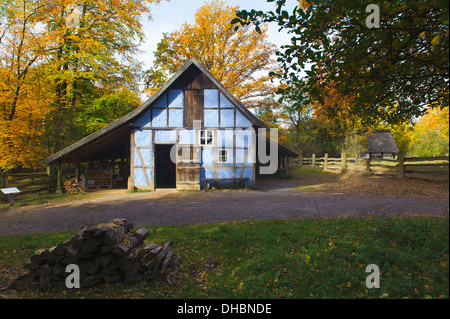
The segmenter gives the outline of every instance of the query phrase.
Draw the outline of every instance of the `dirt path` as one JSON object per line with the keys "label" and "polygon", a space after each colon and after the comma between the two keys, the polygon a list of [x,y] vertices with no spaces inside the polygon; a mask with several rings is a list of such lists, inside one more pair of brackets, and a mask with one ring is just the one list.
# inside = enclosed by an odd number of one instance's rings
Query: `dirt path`
{"label": "dirt path", "polygon": [[448,198],[412,198],[332,192],[320,193],[310,193],[292,188],[288,181],[262,190],[228,190],[204,192],[180,192],[173,190],[159,190],[149,193],[128,193],[124,190],[114,190],[104,191],[104,195],[88,200],[79,200],[57,205],[44,205],[15,208],[0,212],[0,236],[19,234],[47,232],[79,229],[83,224],[90,223],[95,224],[107,221],[113,218],[126,218],[136,226],[143,225],[163,225],[222,222],[236,220],[281,218],[282,219],[294,218],[329,217],[365,217],[379,215],[395,216],[448,215]]}

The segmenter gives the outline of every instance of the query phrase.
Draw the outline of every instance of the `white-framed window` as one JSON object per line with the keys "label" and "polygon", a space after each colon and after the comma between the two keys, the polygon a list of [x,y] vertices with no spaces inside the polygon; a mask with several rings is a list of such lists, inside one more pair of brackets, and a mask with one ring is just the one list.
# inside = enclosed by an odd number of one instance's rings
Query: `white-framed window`
{"label": "white-framed window", "polygon": [[201,130],[200,133],[200,145],[213,145],[213,131],[211,130]]}
{"label": "white-framed window", "polygon": [[221,163],[227,163],[228,161],[228,149],[218,149],[218,162]]}

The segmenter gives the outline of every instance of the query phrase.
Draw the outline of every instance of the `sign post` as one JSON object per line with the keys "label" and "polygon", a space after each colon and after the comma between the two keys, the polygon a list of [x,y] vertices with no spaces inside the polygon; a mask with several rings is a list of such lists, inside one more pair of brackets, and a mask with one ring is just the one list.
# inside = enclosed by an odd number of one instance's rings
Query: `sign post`
{"label": "sign post", "polygon": [[0,189],[2,193],[9,196],[9,205],[12,206],[14,202],[14,194],[19,193],[20,193],[20,190],[18,188],[14,187],[10,188],[6,188]]}

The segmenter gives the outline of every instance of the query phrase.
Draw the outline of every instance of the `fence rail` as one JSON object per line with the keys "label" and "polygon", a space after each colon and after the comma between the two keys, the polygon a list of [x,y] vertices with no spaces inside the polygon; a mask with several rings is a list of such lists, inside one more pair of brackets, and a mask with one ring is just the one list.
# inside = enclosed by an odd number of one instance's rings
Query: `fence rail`
{"label": "fence rail", "polygon": [[[46,191],[50,192],[56,190],[57,186],[57,175],[53,173],[54,174],[49,174],[49,171],[20,172],[10,172],[0,171],[0,188],[17,187],[21,192],[15,196],[22,196],[20,195],[31,194]],[[69,178],[74,176],[72,170],[68,170],[62,177]],[[8,197],[0,192],[0,201],[8,201]]]}
{"label": "fence rail", "polygon": [[300,157],[293,161],[293,166],[298,167],[307,166],[321,168],[325,170],[338,170],[343,171],[347,170],[367,173],[367,174],[396,176],[402,178],[415,178],[433,181],[449,181],[449,156],[425,157],[403,157],[401,153],[397,153],[397,158],[393,159],[374,158],[370,159],[358,158],[347,158],[344,152],[340,158],[329,158],[327,154],[323,157],[316,157],[315,154],[308,158]]}
{"label": "fence rail", "polygon": [[16,187],[21,191],[21,194],[28,194],[48,190],[51,188],[56,186],[56,178],[50,178],[46,171],[40,171],[38,172],[15,173],[1,172],[0,177],[0,184],[1,188]]}

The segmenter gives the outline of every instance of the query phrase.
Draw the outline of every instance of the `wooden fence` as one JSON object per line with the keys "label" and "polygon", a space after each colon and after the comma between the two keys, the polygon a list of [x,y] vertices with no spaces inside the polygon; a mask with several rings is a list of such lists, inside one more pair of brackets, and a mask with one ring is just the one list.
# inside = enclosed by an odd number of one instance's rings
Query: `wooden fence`
{"label": "wooden fence", "polygon": [[397,154],[397,158],[393,159],[371,158],[373,159],[355,158],[348,158],[344,152],[340,158],[329,158],[327,153],[324,157],[316,157],[314,153],[311,158],[304,158],[300,156],[293,162],[293,166],[297,167],[301,167],[305,166],[321,168],[325,170],[336,170],[343,171],[348,170],[362,172],[368,174],[396,176],[400,178],[415,178],[433,181],[449,181],[449,156],[429,157],[403,157],[401,153]]}
{"label": "wooden fence", "polygon": [[[25,194],[29,194],[47,190],[49,190],[50,185],[49,184],[50,180],[48,175],[46,171],[30,172],[12,173],[8,172],[0,171],[0,188],[17,187],[20,191],[20,195]],[[0,201],[7,201],[7,196],[0,192]]]}
{"label": "wooden fence", "polygon": [[403,163],[399,162],[399,175],[402,177],[416,178],[429,180],[436,181],[449,181],[449,156],[446,157],[406,157],[403,159]]}
{"label": "wooden fence", "polygon": [[337,158],[328,157],[328,154],[325,154],[324,157],[317,157],[314,153],[311,158],[307,158],[300,156],[293,161],[293,165],[296,167],[300,167],[307,166],[312,167],[321,168],[325,170],[337,170],[341,171],[346,170],[365,172],[365,164],[364,159],[348,158],[344,152],[341,157]]}
{"label": "wooden fence", "polygon": [[[55,190],[57,186],[57,175],[53,171],[51,175],[49,170],[42,170],[38,171],[30,171],[10,172],[0,171],[0,188],[17,187],[20,191],[20,195],[26,194],[30,194],[39,192],[44,191],[48,191],[50,192]],[[73,170],[68,170],[63,177],[71,177],[73,174]],[[6,201],[7,199],[0,192],[0,200]]]}

